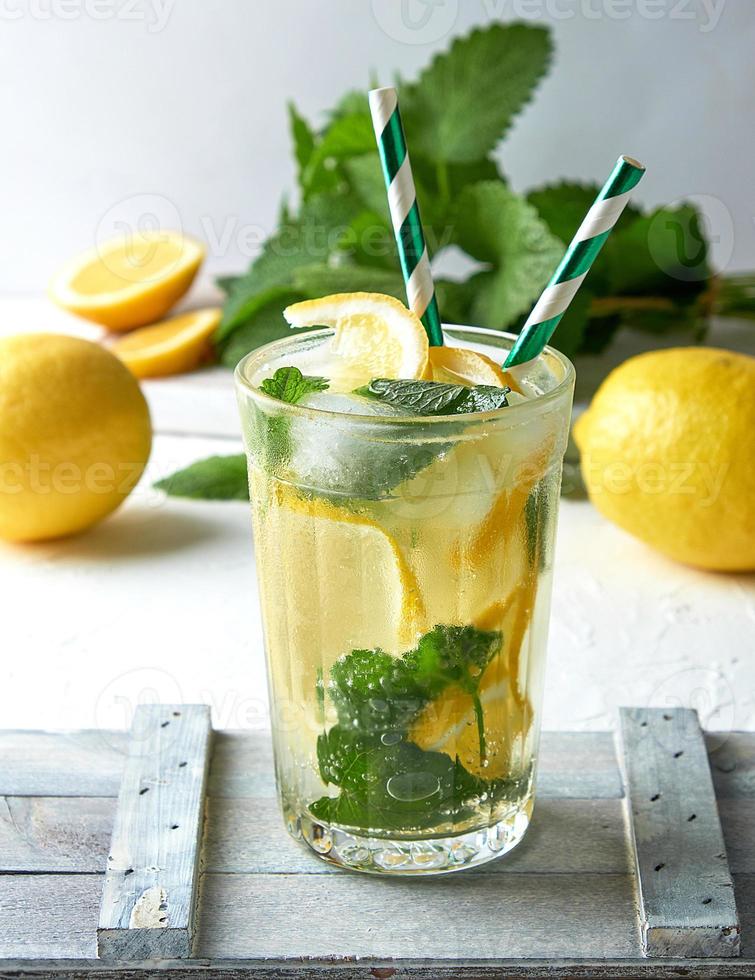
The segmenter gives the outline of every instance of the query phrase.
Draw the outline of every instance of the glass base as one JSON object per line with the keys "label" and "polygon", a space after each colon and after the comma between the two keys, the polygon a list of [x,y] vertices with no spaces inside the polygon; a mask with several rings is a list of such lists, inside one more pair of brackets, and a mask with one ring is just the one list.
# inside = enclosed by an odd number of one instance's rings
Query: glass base
{"label": "glass base", "polygon": [[286,814],[286,824],[290,834],[296,839],[303,840],[322,859],[340,867],[371,874],[425,876],[446,874],[476,867],[498,858],[510,851],[522,840],[529,825],[532,805],[530,800],[492,826],[454,836],[414,840],[368,837],[316,822],[308,815],[297,816]]}

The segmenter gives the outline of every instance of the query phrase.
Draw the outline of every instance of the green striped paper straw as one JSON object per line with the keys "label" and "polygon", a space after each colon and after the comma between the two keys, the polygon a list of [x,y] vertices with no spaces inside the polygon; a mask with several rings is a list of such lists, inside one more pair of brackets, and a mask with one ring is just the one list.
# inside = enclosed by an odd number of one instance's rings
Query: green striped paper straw
{"label": "green striped paper straw", "polygon": [[618,160],[611,174],[584,219],[559,265],[529,316],[504,364],[505,369],[528,361],[538,356],[548,342],[629,200],[632,192],[646,172],[644,166],[631,158],[622,155]]}
{"label": "green striped paper straw", "polygon": [[389,208],[404,278],[409,306],[423,322],[431,346],[443,346],[443,336],[428,254],[421,222],[406,141],[398,106],[398,97],[394,87],[371,89],[369,96],[371,114],[388,195]]}

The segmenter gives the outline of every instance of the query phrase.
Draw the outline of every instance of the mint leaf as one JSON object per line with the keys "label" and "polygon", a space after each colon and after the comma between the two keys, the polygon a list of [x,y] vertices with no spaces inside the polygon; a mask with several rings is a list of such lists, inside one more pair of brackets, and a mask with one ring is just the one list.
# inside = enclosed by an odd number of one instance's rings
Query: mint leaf
{"label": "mint leaf", "polygon": [[610,292],[620,295],[655,294],[680,296],[686,294],[695,295],[705,288],[711,272],[708,263],[708,246],[701,226],[699,213],[693,205],[682,205],[675,208],[660,208],[612,234],[605,246]]}
{"label": "mint leaf", "polygon": [[[527,199],[535,208],[554,234],[566,245],[571,241],[600,190],[597,184],[563,181],[538,188],[527,194]],[[612,235],[641,216],[639,208],[630,202],[625,208],[623,213],[613,231]]]}
{"label": "mint leaf", "polygon": [[580,289],[574,297],[558,325],[556,332],[551,343],[560,351],[570,358],[574,357],[581,348],[590,323],[589,315],[593,297],[592,280],[588,280]]}
{"label": "mint leaf", "polygon": [[315,376],[305,376],[296,366],[285,366],[276,370],[273,376],[262,381],[260,385],[261,390],[272,397],[291,404],[296,404],[309,393],[327,390],[330,386],[326,378]]}
{"label": "mint leaf", "polygon": [[483,385],[478,385],[470,388],[460,384],[451,384],[428,381],[381,379],[373,379],[368,385],[356,390],[355,394],[383,401],[412,414],[426,416],[443,416],[495,410],[509,405],[506,396],[512,389]]}
{"label": "mint leaf", "polygon": [[405,659],[392,656],[379,649],[356,650],[335,662],[330,671],[330,678],[327,690],[342,726],[365,733],[385,732],[396,729],[405,730],[426,702],[425,692],[415,682]]}
{"label": "mint leaf", "polygon": [[426,700],[432,700],[449,685],[456,684],[468,693],[474,693],[477,689],[482,672],[492,658],[501,649],[501,633],[497,631],[484,631],[471,626],[439,625],[421,638],[416,649],[406,654],[404,658],[406,668],[417,686],[424,693]]}
{"label": "mint leaf", "polygon": [[326,262],[331,254],[349,246],[351,224],[360,213],[362,205],[354,198],[340,194],[318,193],[304,203],[297,218],[283,222],[277,232],[266,241],[261,252],[245,275],[237,278],[232,284],[225,280],[225,284],[230,290],[224,309],[221,323],[216,334],[216,342],[222,342],[269,304],[278,302],[281,312],[285,305],[282,300],[296,290],[293,282],[296,271],[302,267]]}
{"label": "mint leaf", "polygon": [[412,153],[436,161],[466,163],[486,157],[505,134],[516,115],[532,96],[535,87],[548,68],[552,53],[552,44],[547,29],[520,24],[506,25],[496,24],[455,40],[448,51],[437,55],[414,84],[401,86],[401,104],[406,130],[410,135]]}
{"label": "mint leaf", "polygon": [[282,315],[282,310],[288,305],[304,298],[300,293],[282,289],[276,292],[276,297],[264,303],[234,329],[226,338],[217,344],[220,362],[232,370],[246,354],[264,344],[290,336],[290,329]]}
{"label": "mint leaf", "polygon": [[306,194],[313,190],[323,178],[323,174],[332,173],[334,163],[342,159],[360,155],[375,149],[375,138],[368,110],[367,98],[363,95],[363,109],[362,113],[339,116],[331,123],[315,146],[302,176],[302,185]]}
{"label": "mint leaf", "polygon": [[345,263],[338,266],[316,265],[301,267],[294,275],[294,283],[297,291],[307,298],[315,298],[333,293],[361,291],[384,293],[406,301],[406,292],[404,282],[400,272],[396,269],[390,270],[360,266]]}
{"label": "mint leaf", "polygon": [[318,738],[318,762],[322,781],[340,787],[339,796],[317,799],[309,808],[317,818],[366,829],[418,829],[472,814],[473,799],[484,793],[495,796],[521,788],[516,780],[486,781],[472,775],[457,760],[443,753],[422,750],[406,737],[412,723],[423,708],[453,684],[473,696],[483,754],[484,748],[482,709],[476,690],[485,667],[501,648],[501,633],[481,631],[471,626],[439,625],[421,638],[415,649],[398,658],[379,650],[356,650],[333,664],[327,690],[338,716],[338,724]]}
{"label": "mint leaf", "polygon": [[299,184],[303,185],[303,174],[307,167],[314,151],[315,143],[315,137],[308,123],[298,112],[293,103],[289,101],[288,105],[289,121],[294,150],[294,155],[298,166]]}
{"label": "mint leaf", "polygon": [[318,738],[318,761],[323,781],[342,787],[338,798],[325,797],[311,804],[310,809],[316,818],[357,827],[390,830],[421,828],[472,814],[468,801],[486,791],[485,781],[469,774],[458,761],[443,753],[422,750],[412,743],[401,738],[388,745],[378,736],[366,736],[336,725]]}
{"label": "mint leaf", "polygon": [[[600,190],[598,185],[564,181],[537,189],[527,194],[527,200],[536,207],[540,217],[544,220],[554,235],[566,246],[571,241]],[[630,202],[623,212],[603,250],[590,269],[588,282],[590,291],[596,295],[602,295],[609,291],[608,268],[609,263],[607,249],[617,235],[641,216],[640,210]],[[578,348],[563,341],[561,336],[566,324],[563,320],[559,325],[557,346],[567,354],[575,352]],[[572,329],[572,335],[576,337],[577,331]]]}
{"label": "mint leaf", "polygon": [[477,274],[469,281],[475,285],[470,310],[472,322],[482,326],[504,329],[520,315],[529,311],[563,255],[564,247],[550,231],[533,207],[499,182],[482,182],[467,187],[459,197],[455,215],[455,241],[472,256],[490,265],[491,269]]}
{"label": "mint leaf", "polygon": [[226,456],[214,456],[197,462],[157,482],[153,485],[170,496],[211,500],[249,500],[246,458],[243,454]]}

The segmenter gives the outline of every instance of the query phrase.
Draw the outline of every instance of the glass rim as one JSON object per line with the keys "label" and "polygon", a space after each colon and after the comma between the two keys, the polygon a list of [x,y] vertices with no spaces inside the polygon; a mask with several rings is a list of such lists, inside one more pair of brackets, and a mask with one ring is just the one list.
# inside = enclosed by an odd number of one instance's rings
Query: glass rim
{"label": "glass rim", "polygon": [[[238,387],[244,390],[263,405],[311,420],[348,420],[347,424],[354,423],[391,426],[402,425],[407,426],[441,424],[473,418],[477,421],[491,421],[517,417],[521,419],[529,413],[540,410],[546,405],[559,401],[572,386],[576,375],[574,366],[570,359],[550,345],[546,345],[543,351],[557,360],[564,370],[563,376],[552,389],[540,396],[496,409],[464,415],[394,416],[338,412],[333,410],[286,402],[269,395],[251,383],[244,371],[248,363],[280,348],[284,348],[294,342],[317,337],[333,336],[333,328],[325,327],[281,338],[263,345],[244,355],[234,370],[234,378]],[[442,323],[442,331],[455,331],[474,333],[514,342],[517,335],[504,331],[471,325]]]}

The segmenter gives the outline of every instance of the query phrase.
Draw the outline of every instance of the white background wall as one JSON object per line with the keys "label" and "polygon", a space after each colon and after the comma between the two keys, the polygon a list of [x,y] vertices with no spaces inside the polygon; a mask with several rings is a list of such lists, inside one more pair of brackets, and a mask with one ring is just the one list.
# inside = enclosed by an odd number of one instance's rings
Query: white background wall
{"label": "white background wall", "polygon": [[0,0],[0,291],[39,292],[59,261],[94,242],[98,232],[155,210],[162,220],[210,240],[210,271],[242,269],[258,235],[270,231],[282,193],[294,182],[284,103],[291,98],[313,120],[349,87],[366,87],[371,69],[386,83],[397,70],[409,77],[454,35],[486,21],[523,18],[552,24],[557,48],[555,67],[499,152],[516,189],[561,177],[601,180],[619,151],[641,157],[650,168],[638,198],[646,204],[666,203],[690,195],[702,195],[719,264],[730,269],[755,267],[755,195],[752,169],[755,152],[755,6],[751,0]]}

